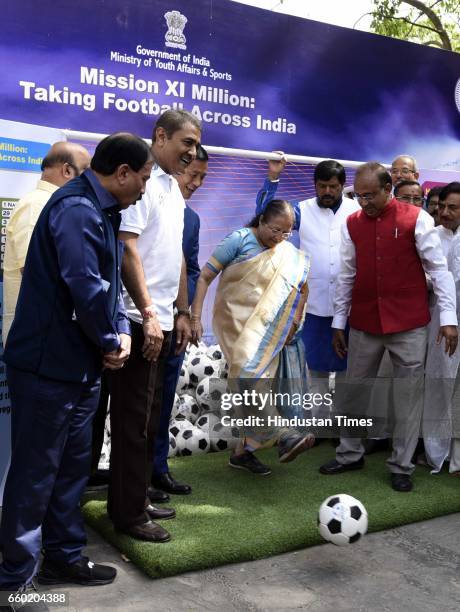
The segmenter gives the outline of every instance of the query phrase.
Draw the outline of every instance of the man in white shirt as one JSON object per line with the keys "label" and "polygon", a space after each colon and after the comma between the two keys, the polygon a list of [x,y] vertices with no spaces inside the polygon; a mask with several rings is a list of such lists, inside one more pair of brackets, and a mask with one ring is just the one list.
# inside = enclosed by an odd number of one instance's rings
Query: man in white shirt
{"label": "man in white shirt", "polygon": [[[333,303],[337,277],[340,267],[340,229],[349,215],[361,208],[357,202],[342,195],[346,177],[345,168],[335,160],[325,160],[316,165],[314,173],[315,197],[301,201],[291,201],[295,214],[294,228],[299,231],[300,248],[311,256],[311,266],[308,278],[309,293],[302,335],[306,350],[306,358],[312,380],[313,392],[328,392],[328,380],[330,372],[336,372],[336,378],[340,379],[344,374],[347,366],[346,359],[340,360],[332,349],[332,329]],[[270,161],[268,177],[257,196],[256,214],[262,213],[269,201],[275,198],[281,174],[285,167],[287,161],[283,159],[279,161]]]}
{"label": "man in white shirt", "polygon": [[36,189],[26,195],[18,201],[10,218],[6,230],[5,253],[3,267],[4,272],[3,283],[3,320],[2,333],[4,346],[13,320],[21,282],[24,265],[32,233],[38,218],[45,205],[54,192],[70,180],[83,173],[90,163],[90,156],[87,150],[79,144],[61,141],[53,144],[43,160],[41,166],[42,174]]}
{"label": "man in white shirt", "polygon": [[[170,109],[161,115],[154,128],[151,150],[155,163],[145,195],[133,210],[133,214],[124,214],[120,228],[120,237],[125,247],[122,270],[125,306],[132,327],[132,346],[130,359],[124,368],[109,378],[111,401],[111,466],[108,499],[108,512],[116,528],[136,538],[156,542],[164,542],[170,539],[169,533],[150,519],[173,519],[174,509],[152,507],[147,495],[151,474],[154,443],[161,407],[164,364],[168,354],[171,334],[174,326],[176,334],[176,351],[182,353],[190,337],[186,268],[182,252],[183,221],[185,204],[176,180],[172,175],[182,173],[195,157],[201,134],[200,122],[190,112]],[[175,321],[172,313],[175,304],[178,314]]]}
{"label": "man in white shirt", "polygon": [[[427,325],[430,321],[425,273],[430,275],[440,308],[439,340],[444,339],[444,351],[450,355],[455,352],[457,344],[457,320],[454,282],[446,262],[432,218],[423,210],[391,198],[391,178],[385,168],[376,162],[370,162],[359,167],[355,176],[355,194],[363,210],[350,216],[342,227],[341,266],[334,304],[334,347],[339,356],[349,355],[346,382],[351,385],[341,395],[341,407],[346,400],[356,409],[369,405],[370,380],[375,379],[384,351],[388,349],[394,370],[393,401],[396,422],[393,437],[393,452],[388,461],[393,489],[403,492],[412,490],[411,474],[414,468],[411,461],[418,439],[422,406],[423,378],[427,341]],[[364,448],[360,437],[342,437],[335,459],[320,467],[320,472],[329,475],[362,468]],[[350,326],[349,342],[347,347],[344,331],[348,318]],[[356,391],[361,392],[360,401],[356,400]]]}
{"label": "man in white shirt", "polygon": [[[438,333],[440,321],[440,310],[434,295],[430,303],[431,320],[428,327],[428,346],[425,375],[425,389],[422,432],[424,441],[425,454],[428,465],[432,468],[432,473],[438,473],[451,452],[452,424],[452,413],[458,412],[458,406],[453,406],[452,401],[454,390],[454,383],[457,376],[460,360],[460,350],[451,356],[446,355],[438,341]],[[439,236],[444,254],[457,286],[457,313],[459,312],[458,291],[458,279],[460,275],[459,258],[451,250],[458,251],[458,247],[454,248],[454,243],[460,240],[460,233],[458,229],[460,225],[460,183],[454,182],[447,185],[440,191],[438,204],[440,225],[435,228]],[[455,462],[451,459],[451,469],[455,472]]]}

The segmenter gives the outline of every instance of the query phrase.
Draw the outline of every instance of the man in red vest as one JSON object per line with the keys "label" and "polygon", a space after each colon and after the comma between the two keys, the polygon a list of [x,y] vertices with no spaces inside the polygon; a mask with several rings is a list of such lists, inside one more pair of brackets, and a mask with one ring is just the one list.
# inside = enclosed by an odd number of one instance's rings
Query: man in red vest
{"label": "man in red vest", "polygon": [[[355,401],[354,410],[368,403],[362,400],[371,390],[370,380],[375,379],[385,348],[389,352],[394,369],[393,390],[394,415],[396,420],[393,436],[393,452],[388,462],[393,490],[407,492],[412,489],[411,474],[414,468],[411,459],[418,440],[422,405],[423,378],[427,341],[427,325],[430,320],[425,273],[430,275],[440,308],[439,342],[444,342],[444,350],[451,356],[458,345],[455,288],[432,218],[421,208],[391,198],[391,177],[385,168],[377,162],[369,162],[359,167],[355,176],[355,196],[363,209],[349,216],[342,228],[341,267],[334,302],[333,343],[336,353],[343,358],[348,352],[347,388],[341,399],[351,401],[359,395],[359,404]],[[329,475],[362,468],[364,450],[361,438],[343,436],[336,451],[336,458],[320,467],[320,473]],[[348,316],[350,327],[349,343],[347,348],[344,332]]]}

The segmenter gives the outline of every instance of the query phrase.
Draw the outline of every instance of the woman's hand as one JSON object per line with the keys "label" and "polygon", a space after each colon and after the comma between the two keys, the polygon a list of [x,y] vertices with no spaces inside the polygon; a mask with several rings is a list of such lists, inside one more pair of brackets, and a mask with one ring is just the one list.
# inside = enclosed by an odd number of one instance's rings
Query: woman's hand
{"label": "woman's hand", "polygon": [[299,328],[299,323],[295,321],[293,321],[293,322],[290,329],[285,341],[285,345],[289,345],[291,343]]}
{"label": "woman's hand", "polygon": [[191,333],[191,343],[197,346],[202,337],[203,333],[203,327],[200,319],[192,316],[190,321]]}

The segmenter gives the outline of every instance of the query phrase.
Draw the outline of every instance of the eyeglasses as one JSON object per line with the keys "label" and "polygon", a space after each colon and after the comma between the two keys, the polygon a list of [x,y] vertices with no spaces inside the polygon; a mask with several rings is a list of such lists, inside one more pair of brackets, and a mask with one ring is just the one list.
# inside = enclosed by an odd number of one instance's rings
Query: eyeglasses
{"label": "eyeglasses", "polygon": [[418,205],[423,205],[424,201],[425,203],[425,198],[421,196],[408,196],[405,195],[401,196],[394,196],[397,200],[402,202],[407,203]]}
{"label": "eyeglasses", "polygon": [[279,228],[275,228],[270,225],[266,222],[265,224],[271,231],[274,236],[280,236],[280,234],[283,239],[289,239],[292,235],[292,231],[288,232],[282,232]]}
{"label": "eyeglasses", "polygon": [[379,193],[380,192],[376,192],[367,194],[359,194],[355,192],[353,197],[359,201],[364,201],[369,202],[373,200]]}
{"label": "eyeglasses", "polygon": [[415,174],[415,170],[407,167],[402,167],[404,168],[391,168],[390,172],[391,174],[397,176],[395,175],[407,176]]}

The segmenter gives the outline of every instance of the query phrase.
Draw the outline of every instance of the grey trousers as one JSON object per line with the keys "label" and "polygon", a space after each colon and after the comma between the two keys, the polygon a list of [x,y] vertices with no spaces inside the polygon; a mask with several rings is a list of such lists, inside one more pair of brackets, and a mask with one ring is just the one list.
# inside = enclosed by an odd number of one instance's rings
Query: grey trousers
{"label": "grey trousers", "polygon": [[[313,394],[319,393],[324,397],[325,394],[331,392],[331,387],[329,377],[331,372],[313,370],[309,370],[309,376],[308,380],[309,384],[309,391]],[[330,418],[334,410],[334,406],[321,405],[321,406],[312,408],[311,415],[317,418]],[[333,382],[333,389],[340,382],[344,381],[346,377],[346,371],[341,371],[339,372],[335,372],[335,376]]]}
{"label": "grey trousers", "polygon": [[[347,414],[347,409],[341,411],[354,396],[359,397],[359,404],[367,407],[373,390],[372,381],[376,378],[385,349],[387,349],[394,369],[394,377],[391,384],[393,432],[393,452],[387,463],[391,473],[411,474],[414,468],[411,460],[419,438],[423,403],[424,367],[427,343],[427,327],[422,327],[412,330],[393,334],[377,335],[350,329],[346,383],[336,396],[336,409],[338,413]],[[341,437],[339,445],[336,450],[336,458],[339,463],[346,464],[359,460],[364,454],[362,439],[358,437]]]}

